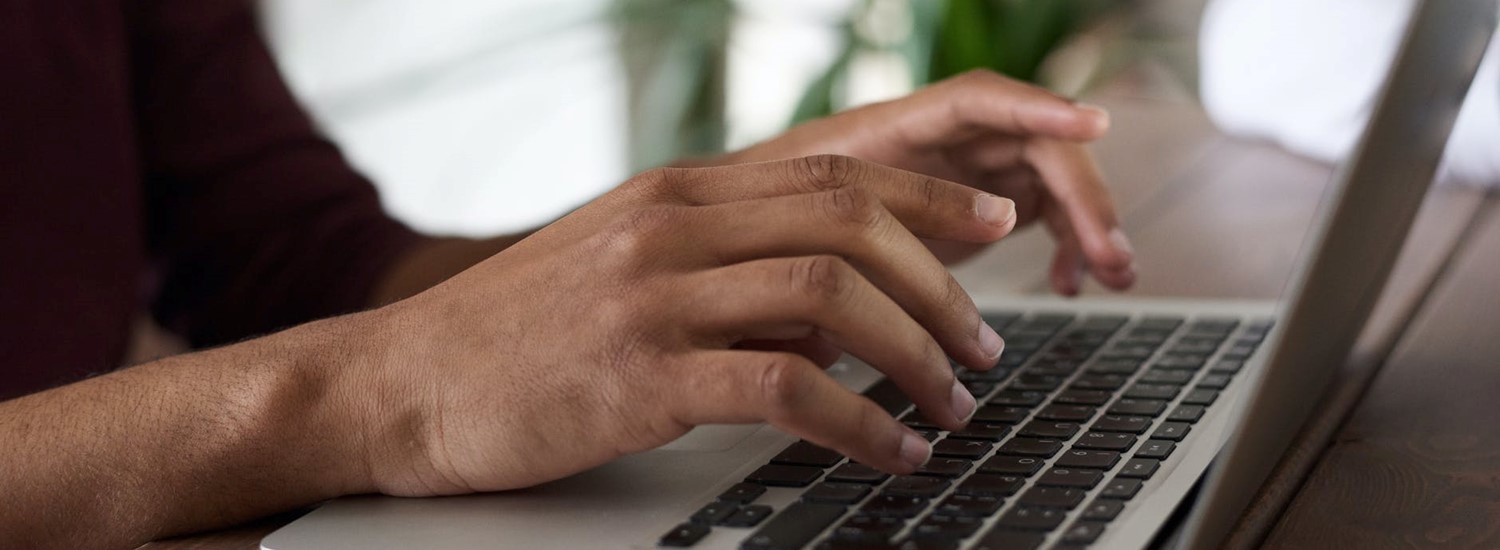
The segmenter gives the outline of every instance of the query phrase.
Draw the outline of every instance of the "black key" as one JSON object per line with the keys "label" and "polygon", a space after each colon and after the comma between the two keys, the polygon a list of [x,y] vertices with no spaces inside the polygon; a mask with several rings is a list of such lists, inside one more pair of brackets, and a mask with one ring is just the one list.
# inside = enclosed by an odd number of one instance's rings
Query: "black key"
{"label": "black key", "polygon": [[1013,406],[1022,407],[1034,407],[1044,401],[1047,396],[1047,392],[1030,391],[1004,390],[998,393],[987,401],[988,404],[995,405]]}
{"label": "black key", "polygon": [[1074,443],[1074,447],[1078,449],[1117,451],[1123,451],[1129,449],[1137,439],[1134,435],[1122,433],[1111,433],[1091,431],[1083,435]]}
{"label": "black key", "polygon": [[1132,456],[1140,458],[1163,459],[1167,458],[1175,448],[1175,443],[1164,440],[1147,440]]}
{"label": "black key", "polygon": [[721,501],[708,504],[701,508],[690,517],[689,522],[711,525],[719,523],[731,515],[738,510],[739,505],[729,502],[723,502]]}
{"label": "black key", "polygon": [[978,408],[970,422],[1017,424],[1023,421],[1030,413],[1030,408],[993,405],[987,405]]}
{"label": "black key", "polygon": [[1116,415],[1141,416],[1153,417],[1161,414],[1166,406],[1166,401],[1122,398],[1118,400],[1108,409],[1107,414]]}
{"label": "black key", "polygon": [[1144,433],[1151,425],[1153,421],[1150,417],[1132,416],[1108,415],[1096,421],[1090,428],[1095,431],[1140,434]]}
{"label": "black key", "polygon": [[1026,456],[1010,456],[996,455],[979,466],[979,472],[1017,475],[1027,477],[1037,472],[1044,461]]}
{"label": "black key", "polygon": [[1222,359],[1215,362],[1213,366],[1208,370],[1212,373],[1235,375],[1244,367],[1244,360],[1236,360]]}
{"label": "black key", "polygon": [[1009,368],[1004,368],[996,367],[986,371],[977,371],[965,369],[957,374],[957,378],[961,381],[968,382],[989,382],[996,383],[1004,381],[1012,372]]}
{"label": "black key", "polygon": [[1085,521],[1081,521],[1075,523],[1065,531],[1061,539],[1063,543],[1072,544],[1090,544],[1097,540],[1102,534],[1105,528],[1105,524],[1101,522]]}
{"label": "black key", "polygon": [[1257,348],[1256,343],[1252,342],[1235,342],[1225,350],[1223,357],[1231,359],[1245,359],[1251,356]]}
{"label": "black key", "polygon": [[1173,410],[1167,417],[1168,420],[1181,422],[1194,423],[1201,419],[1205,411],[1204,406],[1192,405],[1180,405]]}
{"label": "black key", "polygon": [[1111,399],[1112,393],[1108,391],[1075,389],[1068,389],[1058,394],[1055,402],[1059,403],[1070,404],[1096,406],[1103,405]]}
{"label": "black key", "polygon": [[912,496],[882,493],[876,495],[862,505],[859,514],[882,517],[895,517],[908,518],[913,517],[922,511],[928,503],[928,499]]}
{"label": "black key", "polygon": [[1037,481],[1037,485],[1056,487],[1069,487],[1085,489],[1092,489],[1103,477],[1103,471],[1089,469],[1053,468],[1042,475]]}
{"label": "black key", "polygon": [[1019,376],[1010,384],[1009,388],[1014,390],[1031,391],[1050,391],[1059,387],[1064,382],[1064,377],[1052,375],[1043,375],[1026,373]]}
{"label": "black key", "polygon": [[1118,477],[1122,477],[1142,479],[1148,479],[1156,472],[1160,464],[1159,460],[1144,458],[1133,458],[1128,460],[1117,474]]}
{"label": "black key", "polygon": [[765,487],[752,483],[745,483],[741,482],[734,485],[718,496],[718,500],[742,504],[753,502],[757,498],[766,492]]}
{"label": "black key", "polygon": [[1196,389],[1188,392],[1184,397],[1182,401],[1183,404],[1198,405],[1211,405],[1219,395],[1219,391],[1204,389]]}
{"label": "black key", "polygon": [[817,502],[824,502],[840,504],[853,504],[863,499],[873,491],[869,485],[858,483],[824,482],[813,486],[802,495],[802,499]]}
{"label": "black key", "polygon": [[1128,398],[1141,399],[1170,400],[1175,398],[1181,390],[1181,386],[1165,384],[1138,383],[1131,386],[1123,395]]}
{"label": "black key", "polygon": [[1074,449],[1063,453],[1056,462],[1056,466],[1067,468],[1081,468],[1107,470],[1113,467],[1120,458],[1120,453],[1111,451],[1095,451]]}
{"label": "black key", "polygon": [[1071,439],[1079,430],[1079,425],[1075,423],[1063,422],[1056,422],[1036,420],[1027,424],[1018,432],[1018,436],[1053,439]]}
{"label": "black key", "polygon": [[1117,517],[1124,507],[1124,502],[1118,500],[1102,499],[1096,499],[1083,509],[1081,518],[1085,520],[1110,521]]}
{"label": "black key", "polygon": [[662,536],[658,543],[659,546],[668,547],[691,547],[709,534],[711,530],[707,525],[685,523],[675,527],[670,531]]}
{"label": "black key", "polygon": [[925,438],[928,442],[936,441],[940,435],[940,430],[933,429],[929,430],[922,430],[918,429],[920,430],[915,430],[919,435]]}
{"label": "black key", "polygon": [[912,475],[897,476],[890,482],[883,487],[882,495],[886,494],[919,497],[929,499],[937,496],[946,490],[950,483],[948,479],[936,477]]}
{"label": "black key", "polygon": [[1001,517],[996,526],[1012,529],[1024,530],[1049,531],[1059,526],[1066,516],[1066,511],[1054,508],[1040,507],[1019,506],[1014,508]]}
{"label": "black key", "polygon": [[1151,316],[1143,319],[1135,325],[1138,328],[1143,328],[1165,330],[1169,331],[1174,330],[1183,323],[1183,318],[1172,316]]}
{"label": "black key", "polygon": [[897,415],[912,405],[904,392],[890,378],[884,378],[864,391],[863,395],[874,402],[889,414],[893,416]]}
{"label": "black key", "polygon": [[933,444],[932,451],[934,456],[973,459],[977,459],[983,456],[993,449],[993,443],[981,440],[946,438]]}
{"label": "black key", "polygon": [[1210,373],[1201,378],[1195,388],[1202,389],[1221,390],[1227,387],[1232,380],[1232,376],[1228,374],[1220,374]]}
{"label": "black key", "polygon": [[1077,489],[1057,487],[1032,487],[1019,497],[1018,504],[1025,506],[1030,506],[1071,510],[1081,502],[1085,495],[1085,491]]}
{"label": "black key", "polygon": [[974,517],[989,517],[999,510],[1003,505],[1004,499],[998,496],[981,495],[955,494],[941,501],[933,512],[948,515],[958,515]]}
{"label": "black key", "polygon": [[1045,535],[1040,533],[1007,530],[1002,528],[992,530],[981,539],[973,549],[978,550],[1034,550],[1040,547],[1045,539]]}
{"label": "black key", "polygon": [[982,523],[983,519],[970,516],[952,516],[941,514],[932,514],[920,522],[913,530],[912,536],[918,538],[935,538],[960,539],[969,537],[978,530]]}
{"label": "black key", "polygon": [[1158,346],[1147,344],[1115,343],[1103,352],[1104,359],[1129,359],[1142,360],[1148,358],[1155,353]]}
{"label": "black key", "polygon": [[1206,356],[1197,354],[1186,354],[1168,353],[1157,360],[1153,363],[1153,367],[1170,370],[1196,370],[1202,367],[1206,360]]}
{"label": "black key", "polygon": [[1025,483],[1024,477],[1015,475],[996,475],[979,473],[965,479],[955,490],[955,494],[961,495],[978,496],[1005,497],[1014,495]]}
{"label": "black key", "polygon": [[976,400],[982,400],[988,395],[994,391],[998,383],[975,381],[969,381],[962,384]]}
{"label": "black key", "polygon": [[1129,377],[1121,375],[1111,375],[1089,374],[1078,377],[1069,388],[1074,389],[1097,390],[1115,390],[1121,387]]}
{"label": "black key", "polygon": [[1180,441],[1185,438],[1191,429],[1191,424],[1176,422],[1164,422],[1151,434],[1151,439],[1161,439],[1175,441]]}
{"label": "black key", "polygon": [[933,457],[925,464],[919,467],[915,473],[922,476],[929,476],[945,478],[954,478],[960,476],[968,471],[972,464],[970,460],[955,458]]}
{"label": "black key", "polygon": [[1104,374],[1127,375],[1133,374],[1140,368],[1142,361],[1138,359],[1125,358],[1102,359],[1089,368],[1088,372],[1094,374]]}
{"label": "black key", "polygon": [[1154,368],[1147,371],[1138,381],[1142,382],[1156,384],[1171,384],[1180,385],[1187,384],[1192,378],[1194,373],[1191,371]]}
{"label": "black key", "polygon": [[1062,442],[1055,440],[1023,438],[1015,438],[1000,446],[998,454],[1017,456],[1051,457],[1062,448]]}
{"label": "black key", "polygon": [[941,429],[938,425],[925,417],[920,411],[914,409],[901,417],[901,422],[912,428],[921,429]]}
{"label": "black key", "polygon": [[790,505],[761,527],[741,544],[741,549],[796,549],[805,546],[843,514],[845,510],[843,506],[816,503],[798,502]]}
{"label": "black key", "polygon": [[744,528],[753,527],[758,525],[771,515],[773,511],[771,507],[762,505],[749,505],[741,508],[732,515],[721,522],[720,525],[728,527]]}
{"label": "black key", "polygon": [[1169,352],[1171,353],[1209,355],[1216,351],[1220,344],[1220,339],[1213,337],[1184,337],[1173,345]]}
{"label": "black key", "polygon": [[1128,321],[1129,317],[1117,315],[1094,315],[1087,318],[1078,324],[1079,327],[1094,329],[1106,329],[1110,331],[1117,329]]}
{"label": "black key", "polygon": [[887,541],[905,526],[905,520],[898,517],[890,517],[857,515],[844,522],[834,529],[832,535],[833,539],[860,541]]}
{"label": "black key", "polygon": [[828,481],[877,484],[886,480],[890,475],[865,465],[851,462],[843,465],[832,471],[827,477]]}
{"label": "black key", "polygon": [[833,466],[845,457],[836,451],[817,446],[807,441],[797,441],[772,459],[771,463],[813,466],[824,468]]}
{"label": "black key", "polygon": [[985,423],[972,422],[962,430],[957,432],[951,432],[948,437],[964,439],[979,439],[989,441],[998,441],[1004,438],[1010,431],[1010,426],[1005,424]]}
{"label": "black key", "polygon": [[995,312],[986,312],[982,314],[982,319],[996,331],[1002,330],[1007,326],[1020,318],[1022,314],[1016,312],[999,311]]}
{"label": "black key", "polygon": [[1037,419],[1047,420],[1075,422],[1084,422],[1093,417],[1096,411],[1095,407],[1076,405],[1051,404],[1037,411]]}
{"label": "black key", "polygon": [[815,467],[773,464],[769,464],[761,467],[746,477],[746,481],[770,486],[789,487],[805,487],[818,479],[822,474],[824,470]]}
{"label": "black key", "polygon": [[1100,498],[1107,498],[1127,500],[1134,497],[1140,489],[1143,483],[1140,479],[1121,478],[1117,477],[1109,482],[1100,493]]}

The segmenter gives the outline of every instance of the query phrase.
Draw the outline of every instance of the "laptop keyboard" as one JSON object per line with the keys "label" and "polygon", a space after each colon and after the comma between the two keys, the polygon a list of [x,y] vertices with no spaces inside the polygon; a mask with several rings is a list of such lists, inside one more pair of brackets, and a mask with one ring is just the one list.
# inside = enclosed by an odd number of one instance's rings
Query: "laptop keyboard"
{"label": "laptop keyboard", "polygon": [[[848,460],[839,453],[800,440],[660,538],[661,547],[691,547],[717,528],[748,530],[741,549],[758,550],[807,548],[1014,549],[1086,547],[1102,536],[1218,398],[1272,329],[1270,319],[1139,317],[1096,315],[993,313],[984,317],[1007,341],[999,365],[984,373],[956,367],[958,378],[980,403],[972,420],[963,431],[947,433],[922,417],[889,378],[865,391],[867,397],[933,442],[933,458],[913,475],[893,476]],[[769,487],[800,488],[800,499],[780,510],[754,503]]]}

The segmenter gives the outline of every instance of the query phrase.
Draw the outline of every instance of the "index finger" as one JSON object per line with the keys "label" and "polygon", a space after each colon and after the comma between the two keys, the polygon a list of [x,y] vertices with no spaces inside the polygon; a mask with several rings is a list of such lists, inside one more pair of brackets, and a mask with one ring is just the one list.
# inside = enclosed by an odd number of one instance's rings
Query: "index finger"
{"label": "index finger", "polygon": [[1078,103],[1040,87],[1010,79],[989,71],[978,70],[969,72],[922,89],[908,98],[879,105],[874,108],[888,110],[895,117],[890,127],[901,129],[901,136],[910,147],[939,146],[951,145],[980,134],[999,133],[1028,137],[1039,137],[1072,141],[1090,141],[1102,136],[1109,127],[1109,114],[1097,106]]}
{"label": "index finger", "polygon": [[1112,287],[1125,288],[1132,280],[1133,251],[1119,224],[1115,206],[1101,175],[1086,149],[1079,144],[1049,140],[1037,140],[1028,143],[1024,154],[1028,162],[1039,175],[1048,191],[1049,199],[1057,204],[1066,218],[1066,223],[1078,241],[1096,278]]}

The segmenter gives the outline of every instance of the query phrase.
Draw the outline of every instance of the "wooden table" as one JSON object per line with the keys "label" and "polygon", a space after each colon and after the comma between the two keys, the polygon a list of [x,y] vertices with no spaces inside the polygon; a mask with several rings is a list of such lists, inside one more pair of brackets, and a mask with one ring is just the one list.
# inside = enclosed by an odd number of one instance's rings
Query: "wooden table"
{"label": "wooden table", "polygon": [[[1500,200],[1469,189],[1442,189],[1428,198],[1395,274],[1355,354],[1229,543],[1230,547],[1287,547],[1500,546],[1500,431],[1491,424],[1500,414]],[[1140,283],[1130,293],[1155,296],[1273,299],[1279,297],[1333,170],[1328,166],[1294,156],[1269,145],[1242,141],[1219,134],[1192,101],[1144,90],[1143,82],[1124,78],[1092,100],[1112,108],[1116,132],[1095,150],[1112,183],[1139,258]],[[955,271],[956,277],[975,294],[1045,293],[1050,240],[1039,231],[1025,231]],[[256,548],[259,538],[297,516],[293,513],[233,529],[148,544],[151,549]]]}

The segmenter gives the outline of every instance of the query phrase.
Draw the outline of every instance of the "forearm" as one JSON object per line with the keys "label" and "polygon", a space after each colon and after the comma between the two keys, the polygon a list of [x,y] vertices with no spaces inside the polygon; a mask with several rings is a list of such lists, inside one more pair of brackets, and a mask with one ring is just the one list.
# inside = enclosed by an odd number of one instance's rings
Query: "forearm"
{"label": "forearm", "polygon": [[456,238],[436,238],[422,244],[395,261],[380,283],[376,285],[369,305],[379,306],[391,303],[413,295],[433,286],[524,239],[530,232],[479,240]]}
{"label": "forearm", "polygon": [[364,459],[366,443],[353,427],[361,421],[340,377],[359,365],[350,349],[361,344],[353,328],[360,320],[349,316],[303,326],[279,334],[223,348],[166,359],[0,404],[0,445],[7,450],[0,472],[6,503],[0,507],[0,547],[131,547],[162,536],[231,524],[340,495],[373,491]]}

